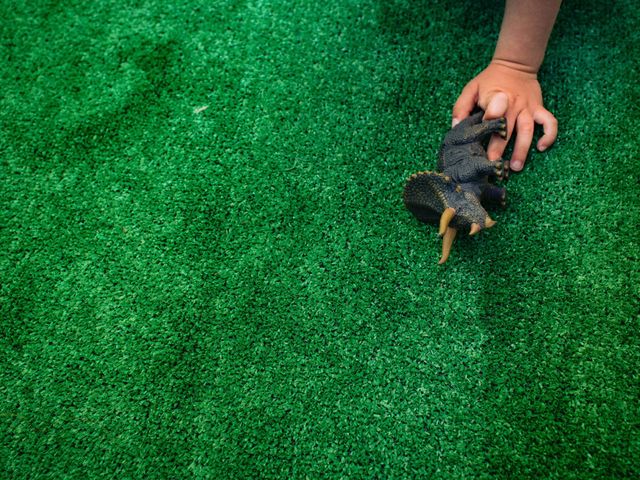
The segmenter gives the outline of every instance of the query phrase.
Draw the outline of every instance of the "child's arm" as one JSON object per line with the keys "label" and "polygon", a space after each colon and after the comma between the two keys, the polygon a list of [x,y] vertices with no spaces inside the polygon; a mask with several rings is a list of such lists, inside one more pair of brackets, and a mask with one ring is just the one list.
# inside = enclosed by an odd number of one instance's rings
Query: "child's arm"
{"label": "child's arm", "polygon": [[506,0],[505,12],[499,38],[493,58],[488,67],[466,85],[453,108],[453,124],[467,117],[477,104],[485,110],[485,120],[506,116],[508,129],[507,140],[493,136],[488,148],[488,155],[491,160],[500,158],[513,131],[517,132],[514,148],[510,164],[513,170],[521,170],[533,139],[534,123],[543,124],[544,134],[537,143],[537,147],[541,152],[552,145],[557,135],[557,120],[543,105],[541,89],[537,79],[537,72],[543,60],[548,40],[562,0]]}

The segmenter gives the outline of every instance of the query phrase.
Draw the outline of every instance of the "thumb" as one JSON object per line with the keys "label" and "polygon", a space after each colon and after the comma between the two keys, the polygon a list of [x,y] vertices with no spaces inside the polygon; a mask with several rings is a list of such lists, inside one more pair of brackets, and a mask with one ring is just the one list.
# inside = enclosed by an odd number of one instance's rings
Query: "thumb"
{"label": "thumb", "polygon": [[509,98],[506,93],[502,92],[496,92],[493,96],[489,97],[485,110],[484,120],[488,120],[498,118],[505,116],[507,111],[509,102]]}

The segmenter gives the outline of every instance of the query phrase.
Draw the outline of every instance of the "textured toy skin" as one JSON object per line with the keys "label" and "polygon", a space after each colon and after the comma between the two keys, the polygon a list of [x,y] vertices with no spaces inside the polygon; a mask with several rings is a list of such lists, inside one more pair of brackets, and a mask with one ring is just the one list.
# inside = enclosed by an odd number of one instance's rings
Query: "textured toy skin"
{"label": "textured toy skin", "polygon": [[428,171],[415,173],[408,179],[404,189],[404,204],[423,223],[439,224],[439,232],[443,239],[443,251],[440,263],[444,263],[448,257],[453,239],[460,229],[469,231],[472,236],[483,229],[492,227],[495,223],[484,209],[483,204],[491,203],[505,205],[506,190],[490,182],[494,178],[506,178],[508,171],[508,163],[501,160],[489,162],[483,142],[489,135],[496,133],[506,138],[506,119],[502,118],[482,121],[484,112],[479,111],[462,121],[447,133],[440,148],[436,172]]}

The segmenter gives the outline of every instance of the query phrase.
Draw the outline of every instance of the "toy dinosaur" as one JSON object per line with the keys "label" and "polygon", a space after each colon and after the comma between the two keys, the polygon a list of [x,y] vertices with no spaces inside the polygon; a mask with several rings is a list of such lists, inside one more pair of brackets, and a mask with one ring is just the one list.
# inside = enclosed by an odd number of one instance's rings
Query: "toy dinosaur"
{"label": "toy dinosaur", "polygon": [[452,244],[459,229],[468,230],[470,235],[474,235],[483,229],[493,227],[496,222],[490,218],[482,204],[493,203],[505,205],[506,190],[490,182],[492,178],[506,179],[508,172],[508,162],[500,160],[496,161],[489,161],[482,141],[495,132],[506,139],[506,118],[502,118],[482,121],[484,111],[478,111],[458,124],[447,133],[440,148],[436,172],[426,171],[414,174],[408,179],[404,189],[404,203],[408,210],[421,222],[439,225],[439,235],[443,237],[442,254],[439,264],[443,264],[449,256]]}

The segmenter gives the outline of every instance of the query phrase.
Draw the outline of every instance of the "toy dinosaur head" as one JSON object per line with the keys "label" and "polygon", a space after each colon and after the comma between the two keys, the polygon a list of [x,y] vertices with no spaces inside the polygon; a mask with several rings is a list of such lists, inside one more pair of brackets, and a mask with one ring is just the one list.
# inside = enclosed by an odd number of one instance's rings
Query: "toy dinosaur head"
{"label": "toy dinosaur head", "polygon": [[404,202],[407,209],[422,222],[439,225],[439,235],[443,237],[442,256],[439,263],[444,263],[448,258],[454,238],[459,230],[468,231],[470,235],[475,235],[483,229],[493,227],[496,222],[491,219],[475,194],[464,189],[459,184],[455,184],[451,178],[441,173],[426,171],[411,175],[407,181],[404,192]]}
{"label": "toy dinosaur head", "polygon": [[474,195],[467,192],[462,192],[467,201],[457,202],[458,208],[450,207],[446,208],[442,214],[439,221],[439,235],[443,238],[442,251],[442,255],[439,264],[443,264],[448,259],[452,245],[458,230],[463,229],[468,230],[470,235],[475,235],[483,229],[493,227],[496,223],[487,213]]}

